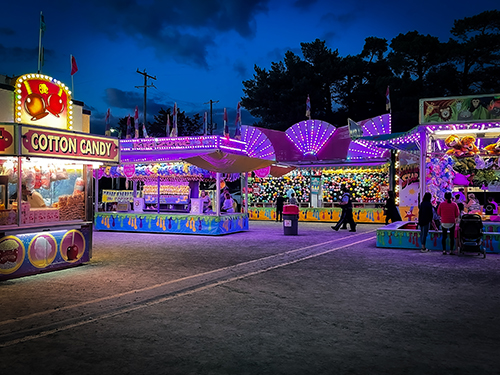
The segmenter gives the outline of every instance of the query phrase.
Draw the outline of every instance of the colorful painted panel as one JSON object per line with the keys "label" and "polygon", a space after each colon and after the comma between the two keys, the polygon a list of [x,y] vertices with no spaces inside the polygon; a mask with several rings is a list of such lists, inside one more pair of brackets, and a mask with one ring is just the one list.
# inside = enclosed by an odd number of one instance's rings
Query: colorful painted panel
{"label": "colorful painted panel", "polygon": [[[341,209],[339,208],[300,208],[299,221],[335,222],[336,222],[340,219]],[[356,209],[353,210],[354,221],[362,223],[385,223],[385,218],[382,208],[364,208]],[[249,216],[250,220],[276,220],[276,209],[273,207],[264,208],[258,207],[254,207],[249,210]]]}
{"label": "colorful painted panel", "polygon": [[89,261],[91,227],[82,227],[81,229],[50,231],[46,231],[37,233],[19,234],[6,236],[0,239],[0,280],[4,280],[59,269],[66,268]]}
{"label": "colorful painted panel", "polygon": [[114,213],[100,212],[95,215],[94,228],[98,230],[145,232],[181,234],[220,235],[244,231],[248,231],[248,215],[244,214],[240,214],[224,215],[219,217],[208,215],[192,215],[129,213]]}
{"label": "colorful painted panel", "polygon": [[[376,247],[406,249],[417,250],[421,249],[422,245],[420,241],[420,229],[401,229],[401,227],[407,223],[399,222],[392,223],[377,230]],[[500,253],[500,223],[485,223],[484,227],[483,242],[483,246],[487,253]],[[441,232],[430,230],[425,245],[427,249],[432,250],[442,251]],[[448,239],[447,250],[450,247]]]}

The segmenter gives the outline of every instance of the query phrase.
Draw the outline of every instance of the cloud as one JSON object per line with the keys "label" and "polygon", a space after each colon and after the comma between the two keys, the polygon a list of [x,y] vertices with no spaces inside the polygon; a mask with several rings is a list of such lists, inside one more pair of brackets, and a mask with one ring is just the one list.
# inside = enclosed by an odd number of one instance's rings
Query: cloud
{"label": "cloud", "polygon": [[96,29],[113,39],[119,40],[124,36],[133,38],[139,47],[154,47],[157,57],[169,57],[178,62],[188,63],[203,67],[208,69],[207,54],[208,48],[213,47],[214,34],[221,32],[227,32],[234,31],[244,38],[252,38],[256,32],[255,15],[267,11],[267,3],[271,0],[218,0],[214,1],[198,0],[179,1],[174,3],[160,0],[154,0],[143,2],[139,5],[134,0],[89,0],[81,10]]}
{"label": "cloud", "polygon": [[238,60],[233,65],[233,69],[237,72],[238,76],[238,77],[243,78],[247,77],[248,73],[248,70],[246,65],[244,61]]}
{"label": "cloud", "polygon": [[15,35],[15,31],[13,29],[4,27],[0,27],[0,36],[11,36]]}
{"label": "cloud", "polygon": [[296,0],[295,2],[294,0],[293,6],[297,8],[302,11],[304,11],[309,10],[316,2],[317,4],[317,0]]}
{"label": "cloud", "polygon": [[347,26],[353,24],[357,18],[356,13],[353,12],[341,14],[337,14],[330,12],[321,16],[320,20],[320,24],[324,26],[337,26],[340,24],[343,26]]}
{"label": "cloud", "polygon": [[[32,61],[37,62],[38,48],[32,48],[10,47],[6,47],[0,44],[0,62],[9,62],[13,61],[20,62]],[[48,50],[45,50],[46,55],[47,54]]]}

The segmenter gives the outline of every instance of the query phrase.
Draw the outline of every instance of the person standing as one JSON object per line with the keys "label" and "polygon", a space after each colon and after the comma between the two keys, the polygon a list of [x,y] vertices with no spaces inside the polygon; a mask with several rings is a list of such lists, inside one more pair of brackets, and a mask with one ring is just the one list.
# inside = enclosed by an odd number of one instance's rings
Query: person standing
{"label": "person standing", "polygon": [[292,193],[290,198],[289,199],[289,204],[292,205],[297,205],[298,203],[297,199],[295,197],[295,193]]}
{"label": "person standing", "polygon": [[388,197],[387,197],[384,209],[385,216],[386,216],[385,220],[386,226],[389,222],[389,220],[393,223],[398,221],[402,221],[402,219],[395,203],[395,196],[394,191],[388,191]]}
{"label": "person standing", "polygon": [[423,197],[422,201],[419,208],[418,219],[418,224],[420,227],[420,232],[421,252],[427,252],[428,250],[426,247],[426,239],[428,234],[429,228],[434,216],[433,211],[433,207],[431,203],[432,193],[426,192]]}
{"label": "person standing", "polygon": [[349,223],[350,227],[350,232],[356,232],[356,223],[354,222],[352,208],[352,203],[350,195],[348,189],[344,187],[343,194],[341,198],[340,205],[342,210],[340,220],[335,226],[331,226],[332,230],[338,231],[341,226],[345,223]]}
{"label": "person standing", "polygon": [[446,242],[449,231],[450,234],[450,250],[449,254],[453,253],[455,242],[454,238],[455,236],[455,228],[456,222],[460,215],[459,209],[457,204],[452,201],[452,196],[451,192],[446,192],[444,196],[446,200],[440,203],[438,209],[438,214],[441,218],[442,238],[443,255],[447,254],[446,247]]}
{"label": "person standing", "polygon": [[282,193],[279,193],[276,199],[276,222],[280,221],[281,223],[282,221],[282,216],[285,199]]}
{"label": "person standing", "polygon": [[498,205],[494,200],[494,198],[490,196],[490,197],[487,198],[487,203],[484,208],[485,214],[488,215],[496,215],[498,212]]}
{"label": "person standing", "polygon": [[226,191],[223,205],[221,209],[222,212],[233,213],[236,211],[234,209],[235,203],[229,192],[227,192]]}

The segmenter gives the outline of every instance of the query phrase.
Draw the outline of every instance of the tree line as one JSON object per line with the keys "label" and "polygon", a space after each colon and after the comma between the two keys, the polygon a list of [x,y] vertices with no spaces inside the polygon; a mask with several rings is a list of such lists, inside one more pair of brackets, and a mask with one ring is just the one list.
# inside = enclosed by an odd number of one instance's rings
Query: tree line
{"label": "tree line", "polygon": [[418,107],[420,98],[455,96],[483,93],[498,93],[500,89],[500,11],[493,10],[455,21],[451,31],[452,37],[446,42],[440,42],[438,38],[413,31],[398,35],[389,42],[384,38],[367,37],[362,51],[358,55],[341,57],[338,51],[328,48],[325,42],[318,39],[309,43],[301,43],[302,58],[288,50],[282,61],[272,63],[269,70],[254,66],[255,73],[252,79],[243,82],[242,106],[260,121],[254,125],[284,131],[293,124],[306,119],[305,114],[306,97],[310,97],[311,117],[341,126],[346,124],[348,117],[358,121],[386,113],[386,88],[390,87],[393,132],[408,130],[418,124]]}

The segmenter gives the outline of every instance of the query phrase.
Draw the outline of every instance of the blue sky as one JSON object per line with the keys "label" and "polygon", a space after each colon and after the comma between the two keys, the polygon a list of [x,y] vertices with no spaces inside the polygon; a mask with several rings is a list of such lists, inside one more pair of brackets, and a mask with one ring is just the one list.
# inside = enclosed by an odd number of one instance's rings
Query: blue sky
{"label": "blue sky", "polygon": [[[220,124],[214,133],[222,133],[223,109],[228,108],[229,123],[233,125],[237,103],[243,95],[243,80],[253,79],[254,64],[264,69],[283,59],[285,52],[290,50],[300,55],[300,43],[322,39],[333,50],[338,49],[341,56],[360,54],[366,37],[373,36],[389,40],[401,33],[416,30],[421,33],[436,36],[445,41],[449,40],[453,21],[498,8],[493,1],[434,1],[404,2],[397,0],[366,1],[304,0],[187,0],[180,1],[142,0],[94,0],[80,1],[50,0],[40,1],[26,0],[3,2],[0,29],[0,74],[10,76],[36,72],[37,65],[40,10],[44,14],[46,29],[43,39],[45,62],[42,72],[61,80],[71,87],[70,54],[75,56],[79,70],[74,76],[74,98],[83,102],[92,113],[91,128],[93,133],[103,133],[105,111],[111,107],[112,127],[121,116],[132,115],[136,104],[143,113],[143,89],[135,88],[144,84],[144,77],[137,73],[138,69],[156,77],[147,93],[147,108],[148,120],[162,108],[172,108],[174,102],[189,115],[209,111],[209,100],[220,101],[213,106],[213,119]],[[242,116],[243,124],[250,124],[255,120],[243,109]]]}

